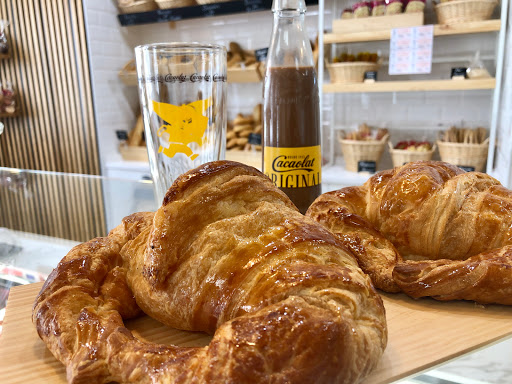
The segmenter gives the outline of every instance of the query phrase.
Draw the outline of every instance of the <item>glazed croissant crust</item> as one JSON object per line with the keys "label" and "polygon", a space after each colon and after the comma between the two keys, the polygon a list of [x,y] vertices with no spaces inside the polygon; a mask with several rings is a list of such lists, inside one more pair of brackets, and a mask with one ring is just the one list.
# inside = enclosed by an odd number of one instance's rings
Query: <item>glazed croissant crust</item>
{"label": "glazed croissant crust", "polygon": [[[387,331],[384,307],[369,278],[360,270],[354,257],[333,234],[314,221],[301,215],[286,196],[262,174],[253,168],[232,162],[213,162],[181,176],[169,190],[160,209],[155,213],[139,213],[128,217],[105,238],[94,239],[76,247],[62,260],[45,284],[34,305],[33,319],[39,334],[50,350],[67,368],[69,383],[104,383],[112,381],[123,383],[359,383],[379,361],[387,342]],[[123,320],[138,315],[141,310],[164,323],[180,329],[213,333],[213,339],[206,348],[188,348],[150,344],[137,339],[123,324]]]}
{"label": "glazed croissant crust", "polygon": [[491,176],[476,172],[465,172],[454,166],[440,162],[416,162],[376,174],[360,187],[350,187],[322,195],[311,205],[307,214],[334,232],[338,237],[357,257],[361,267],[370,275],[376,287],[389,292],[403,291],[413,297],[429,296],[441,300],[463,299],[476,301],[480,303],[496,303],[512,305],[512,193]]}

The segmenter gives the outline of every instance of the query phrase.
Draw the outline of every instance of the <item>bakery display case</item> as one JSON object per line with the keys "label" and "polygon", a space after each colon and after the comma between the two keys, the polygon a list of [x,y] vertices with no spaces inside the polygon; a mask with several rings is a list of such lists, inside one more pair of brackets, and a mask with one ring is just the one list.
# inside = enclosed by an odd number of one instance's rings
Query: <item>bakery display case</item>
{"label": "bakery display case", "polygon": [[[154,211],[158,206],[153,197],[151,182],[135,182],[127,180],[83,175],[74,175],[1,168],[0,173],[0,192],[3,202],[8,201],[11,206],[8,211],[14,215],[18,204],[24,204],[20,213],[25,219],[20,224],[27,227],[8,228],[14,221],[2,221],[0,231],[0,286],[1,298],[8,306],[0,310],[3,329],[0,338],[0,370],[3,383],[10,384],[34,381],[41,383],[66,383],[65,368],[48,352],[43,342],[38,338],[31,320],[32,304],[42,284],[61,258],[80,241],[45,235],[44,222],[28,223],[39,219],[35,214],[45,202],[62,200],[59,188],[47,189],[42,196],[37,190],[51,184],[72,183],[79,177],[83,183],[99,182],[106,198],[104,209],[108,224],[95,234],[85,233],[85,236],[104,236],[126,215],[140,211]],[[512,335],[512,308],[496,305],[481,306],[470,302],[440,302],[429,299],[414,300],[402,294],[381,293],[384,302],[389,333],[388,344],[383,357],[373,374],[366,379],[365,384],[400,382],[406,384],[446,383],[469,384],[504,384],[511,376],[509,359],[512,342],[506,339]],[[148,341],[185,346],[205,346],[212,339],[207,335],[174,330],[146,316],[127,322],[129,328]],[[37,183],[23,182],[37,176]]]}

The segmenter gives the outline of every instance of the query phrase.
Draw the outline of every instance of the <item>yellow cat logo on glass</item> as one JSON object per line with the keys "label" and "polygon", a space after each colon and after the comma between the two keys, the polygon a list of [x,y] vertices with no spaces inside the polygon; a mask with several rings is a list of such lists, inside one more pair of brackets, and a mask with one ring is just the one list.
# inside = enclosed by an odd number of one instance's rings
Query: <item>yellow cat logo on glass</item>
{"label": "yellow cat logo on glass", "polygon": [[201,147],[203,142],[203,137],[208,126],[208,117],[204,116],[204,112],[208,109],[211,103],[210,99],[199,100],[189,104],[180,106],[159,102],[152,102],[154,112],[165,122],[157,131],[157,135],[162,138],[166,134],[169,145],[167,148],[160,145],[159,152],[171,158],[178,153],[183,153],[193,160],[200,155],[195,153],[187,144],[196,143]]}

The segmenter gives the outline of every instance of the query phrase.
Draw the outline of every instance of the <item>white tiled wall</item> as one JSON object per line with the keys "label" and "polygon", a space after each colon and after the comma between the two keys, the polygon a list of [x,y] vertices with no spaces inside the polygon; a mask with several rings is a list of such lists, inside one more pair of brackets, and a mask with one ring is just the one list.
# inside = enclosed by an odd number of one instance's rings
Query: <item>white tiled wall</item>
{"label": "white tiled wall", "polygon": [[[117,20],[117,10],[113,1],[97,0],[85,0],[89,46],[97,123],[103,169],[106,164],[120,161],[115,133],[117,129],[129,129],[133,126],[138,107],[137,91],[135,87],[125,87],[118,79],[117,72],[133,55],[133,47],[140,44],[169,41],[189,41],[212,42],[228,45],[230,41],[236,41],[247,49],[256,49],[268,46],[271,31],[272,17],[270,11],[138,26],[121,27]],[[329,111],[334,111],[333,128],[338,129],[350,129],[362,122],[380,126],[385,125],[392,131],[392,142],[403,139],[435,139],[438,132],[454,124],[470,127],[482,126],[490,127],[492,91],[467,91],[461,92],[403,93],[324,95],[326,118]],[[456,65],[467,65],[476,50],[480,51],[490,72],[494,74],[496,43],[496,34],[491,33],[438,38],[434,41],[433,74],[436,78],[449,78],[450,68]],[[499,178],[508,181],[510,154],[509,132],[511,119],[510,104],[512,97],[510,88],[512,81],[511,76],[506,69],[502,106],[500,111],[500,144],[497,153],[497,159],[502,171],[497,173]],[[228,90],[228,112],[231,117],[238,112],[249,113],[257,102],[261,102],[261,84],[230,84]],[[368,43],[338,46],[338,50],[348,47],[354,51],[379,51],[386,61],[389,49],[389,42]],[[332,12],[343,9],[352,0],[326,0],[325,29],[329,30],[332,22]],[[312,40],[318,35],[318,7],[310,6],[306,20],[309,35]],[[380,80],[389,79],[385,64],[379,73]],[[385,155],[381,167],[391,166],[390,155]],[[425,17],[427,23],[434,21],[430,6]],[[511,53],[512,42],[510,38],[507,44]],[[507,65],[512,65],[512,60],[509,53]],[[334,150],[339,153],[338,145],[333,145]]]}
{"label": "white tiled wall", "polygon": [[121,160],[118,148],[118,142],[115,134],[116,130],[123,130],[130,129],[134,123],[136,109],[138,105],[138,97],[135,91],[129,87],[124,86],[118,77],[118,71],[133,57],[133,49],[127,41],[127,31],[119,26],[117,18],[118,11],[113,1],[99,0],[84,0],[84,7],[87,29],[87,36],[96,122],[98,132],[100,156],[102,167],[104,173],[106,163]]}

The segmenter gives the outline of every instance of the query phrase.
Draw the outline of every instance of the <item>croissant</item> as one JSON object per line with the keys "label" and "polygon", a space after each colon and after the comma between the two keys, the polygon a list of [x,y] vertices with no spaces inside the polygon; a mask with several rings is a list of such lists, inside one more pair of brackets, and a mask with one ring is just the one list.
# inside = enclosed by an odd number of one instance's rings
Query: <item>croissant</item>
{"label": "croissant", "polygon": [[415,298],[429,296],[439,300],[472,300],[483,304],[494,303],[512,305],[512,191],[506,189],[498,181],[487,174],[475,172],[465,172],[455,166],[441,162],[428,161],[412,163],[375,174],[363,186],[345,188],[322,195],[310,206],[307,215],[331,230],[355,255],[362,269],[369,274],[376,287],[388,292],[403,292]]}
{"label": "croissant", "polygon": [[[140,213],[129,216],[105,238],[97,238],[76,247],[62,260],[48,278],[34,304],[33,321],[41,338],[59,361],[66,365],[68,383],[156,383],[359,383],[376,365],[387,343],[387,327],[382,300],[351,254],[333,234],[311,219],[301,215],[285,194],[275,187],[269,179],[254,168],[233,162],[221,161],[206,164],[179,177],[170,188],[156,213]],[[123,320],[140,315],[141,311],[170,326],[185,330],[209,332],[214,335],[208,346],[199,348],[158,345],[139,340],[123,325]]]}

